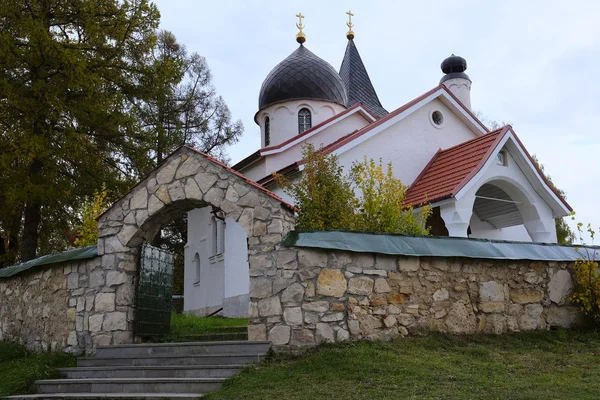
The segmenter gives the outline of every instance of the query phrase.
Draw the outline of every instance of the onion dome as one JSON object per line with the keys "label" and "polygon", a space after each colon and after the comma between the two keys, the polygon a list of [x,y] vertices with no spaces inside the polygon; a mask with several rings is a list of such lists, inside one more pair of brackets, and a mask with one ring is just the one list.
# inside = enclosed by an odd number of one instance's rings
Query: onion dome
{"label": "onion dome", "polygon": [[301,44],[296,50],[280,63],[269,73],[262,85],[259,97],[259,110],[276,102],[291,100],[308,99],[330,101],[345,106],[347,102],[347,96],[343,81],[340,76],[331,65],[311,52]]}
{"label": "onion dome", "polygon": [[471,81],[467,74],[463,72],[467,69],[467,63],[465,59],[459,56],[453,54],[444,60],[441,64],[441,68],[445,75],[440,79],[440,84],[450,79],[462,78]]}

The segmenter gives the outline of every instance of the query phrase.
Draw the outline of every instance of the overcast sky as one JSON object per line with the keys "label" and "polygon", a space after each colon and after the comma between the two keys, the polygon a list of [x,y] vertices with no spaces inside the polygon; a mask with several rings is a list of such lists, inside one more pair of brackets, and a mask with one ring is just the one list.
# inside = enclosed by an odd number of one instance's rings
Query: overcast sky
{"label": "overcast sky", "polygon": [[189,50],[205,57],[212,71],[216,88],[230,108],[234,119],[242,119],[246,130],[240,142],[227,151],[234,163],[260,148],[260,132],[252,118],[257,110],[259,88],[272,68],[296,49],[296,14],[301,11],[305,18],[306,47],[339,70],[346,44],[346,11],[352,9],[356,44],[383,106],[392,111],[437,85],[442,75],[439,67],[442,60],[453,53],[466,58],[472,85],[472,107],[490,119],[511,124],[530,153],[536,154],[558,187],[564,190],[580,221],[600,227],[600,103],[598,99],[600,72],[600,1],[506,0],[502,2],[478,1],[317,1],[243,1],[155,0],[161,13],[161,28],[172,31]]}

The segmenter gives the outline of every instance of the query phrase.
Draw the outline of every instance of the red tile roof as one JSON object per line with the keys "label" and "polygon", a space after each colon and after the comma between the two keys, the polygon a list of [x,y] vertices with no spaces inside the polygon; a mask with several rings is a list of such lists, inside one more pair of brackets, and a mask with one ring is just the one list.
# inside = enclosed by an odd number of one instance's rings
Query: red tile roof
{"label": "red tile roof", "polygon": [[506,126],[502,128],[445,150],[439,150],[430,161],[406,192],[405,202],[414,206],[439,201],[454,196],[483,166],[496,146],[511,127]]}

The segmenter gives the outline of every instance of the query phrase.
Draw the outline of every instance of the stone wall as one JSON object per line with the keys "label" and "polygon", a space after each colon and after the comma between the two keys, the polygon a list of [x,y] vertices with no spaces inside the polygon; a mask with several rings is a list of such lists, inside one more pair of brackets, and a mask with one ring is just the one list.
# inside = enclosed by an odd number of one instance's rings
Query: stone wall
{"label": "stone wall", "polygon": [[[133,301],[115,290],[115,277],[107,276],[101,265],[101,258],[97,257],[92,259],[68,262],[36,268],[18,275],[0,280],[0,340],[8,340],[22,343],[28,348],[35,351],[48,350],[63,350],[74,353],[80,353],[85,350],[92,351],[92,342],[101,343],[102,339],[95,336],[102,326],[119,328],[124,331],[126,327],[126,317],[119,312],[119,303]],[[102,284],[103,288],[99,293],[91,287]]]}
{"label": "stone wall", "polygon": [[460,334],[490,333],[494,334],[557,327],[570,327],[582,320],[578,309],[567,302],[572,289],[571,264],[565,262],[525,261],[457,258],[408,257],[302,248],[283,247],[268,255],[257,255],[251,264],[261,268],[251,268],[249,340],[271,340],[275,346],[282,348],[311,347],[323,342],[333,342],[351,339],[386,339],[431,331]]}

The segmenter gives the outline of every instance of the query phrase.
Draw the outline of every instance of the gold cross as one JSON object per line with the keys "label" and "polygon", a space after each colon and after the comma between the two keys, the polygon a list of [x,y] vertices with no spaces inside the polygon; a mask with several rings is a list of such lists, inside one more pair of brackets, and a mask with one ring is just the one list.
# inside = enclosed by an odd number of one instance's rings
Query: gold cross
{"label": "gold cross", "polygon": [[301,44],[305,42],[306,40],[306,36],[302,30],[305,26],[302,24],[302,20],[305,16],[300,13],[296,14],[297,15],[295,16],[299,18],[299,22],[295,24],[299,30],[299,31],[296,36],[296,41]]}
{"label": "gold cross", "polygon": [[350,11],[346,12],[346,13],[349,17],[349,21],[346,23],[349,29],[346,35],[346,37],[350,40],[352,40],[354,37],[354,33],[352,29],[354,25],[352,22],[352,16],[354,16],[354,14]]}
{"label": "gold cross", "polygon": [[304,27],[302,23],[302,20],[305,16],[300,13],[299,13],[295,16],[299,18],[299,23],[296,24],[298,29],[299,29],[301,33]]}
{"label": "gold cross", "polygon": [[352,16],[354,16],[354,14],[350,11],[346,12],[346,13],[349,17],[349,22],[347,22],[347,26],[350,28],[350,31],[354,25],[353,26],[352,20]]}

